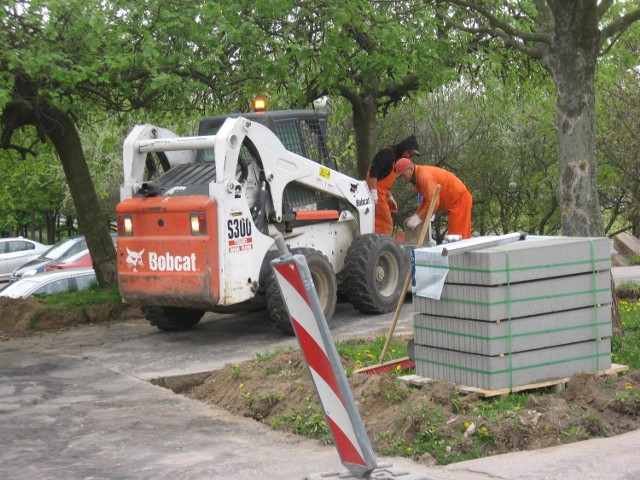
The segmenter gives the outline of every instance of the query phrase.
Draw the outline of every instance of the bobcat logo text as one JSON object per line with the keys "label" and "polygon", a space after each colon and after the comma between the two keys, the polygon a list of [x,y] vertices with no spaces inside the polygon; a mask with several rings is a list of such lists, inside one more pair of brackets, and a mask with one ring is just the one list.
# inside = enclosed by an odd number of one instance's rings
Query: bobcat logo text
{"label": "bobcat logo text", "polygon": [[[197,261],[195,253],[183,256],[177,255],[172,255],[168,252],[161,254],[152,251],[148,253],[147,258],[148,269],[152,271],[171,272],[197,272]],[[128,256],[126,260],[127,266],[136,273],[139,268],[144,266],[143,257],[144,249],[138,252],[127,249]]]}

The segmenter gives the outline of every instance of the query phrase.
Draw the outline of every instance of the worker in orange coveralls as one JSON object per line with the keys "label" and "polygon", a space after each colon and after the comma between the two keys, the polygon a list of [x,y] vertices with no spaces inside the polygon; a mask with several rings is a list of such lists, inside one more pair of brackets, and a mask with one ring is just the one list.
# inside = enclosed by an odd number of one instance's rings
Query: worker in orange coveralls
{"label": "worker in orange coveralls", "polygon": [[415,165],[409,158],[401,158],[394,164],[397,177],[412,183],[416,192],[422,195],[422,200],[415,214],[410,217],[405,224],[412,230],[425,221],[434,192],[437,185],[442,185],[434,211],[447,211],[448,219],[448,235],[460,235],[464,238],[471,238],[471,222],[472,196],[464,184],[452,173],[440,168],[431,166]]}
{"label": "worker in orange coveralls", "polygon": [[369,168],[366,179],[374,201],[376,205],[375,212],[375,232],[392,236],[393,226],[392,213],[397,212],[397,205],[391,193],[391,187],[395,179],[394,164],[401,157],[410,158],[415,155],[419,155],[418,145],[416,137],[412,135],[395,145],[385,147],[376,153]]}

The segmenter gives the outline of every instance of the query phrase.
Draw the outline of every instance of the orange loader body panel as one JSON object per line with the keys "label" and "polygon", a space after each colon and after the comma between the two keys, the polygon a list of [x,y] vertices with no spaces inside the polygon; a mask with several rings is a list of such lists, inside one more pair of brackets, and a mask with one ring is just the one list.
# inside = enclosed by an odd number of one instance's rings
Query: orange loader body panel
{"label": "orange loader body panel", "polygon": [[[117,265],[120,292],[125,301],[141,305],[166,306],[200,309],[207,309],[216,305],[220,299],[217,217],[217,203],[208,196],[167,196],[132,198],[123,201],[116,208],[118,215],[130,215],[132,224],[132,235],[119,236],[117,244]],[[206,233],[191,234],[191,217],[202,213],[206,219]]]}

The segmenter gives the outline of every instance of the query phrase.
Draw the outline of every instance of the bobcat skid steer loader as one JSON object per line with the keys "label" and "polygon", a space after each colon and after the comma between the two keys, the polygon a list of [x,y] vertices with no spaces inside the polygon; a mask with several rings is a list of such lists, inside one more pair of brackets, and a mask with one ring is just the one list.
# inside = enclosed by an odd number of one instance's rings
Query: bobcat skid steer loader
{"label": "bobcat skid steer loader", "polygon": [[271,322],[284,333],[294,334],[286,308],[270,268],[270,261],[278,255],[274,238],[282,235],[290,251],[305,255],[327,322],[333,316],[339,291],[358,311],[373,314],[391,312],[397,304],[409,266],[404,250],[390,237],[374,233],[374,205],[366,182],[353,179],[331,168],[325,143],[326,113],[312,111],[294,110],[242,114],[209,118],[202,121],[197,137],[180,137],[167,130],[150,125],[135,126],[124,143],[124,182],[121,188],[121,201],[117,207],[118,223],[117,261],[120,293],[126,302],[141,305],[149,322],[162,330],[185,330],[197,324],[205,312],[237,312],[266,305]]}

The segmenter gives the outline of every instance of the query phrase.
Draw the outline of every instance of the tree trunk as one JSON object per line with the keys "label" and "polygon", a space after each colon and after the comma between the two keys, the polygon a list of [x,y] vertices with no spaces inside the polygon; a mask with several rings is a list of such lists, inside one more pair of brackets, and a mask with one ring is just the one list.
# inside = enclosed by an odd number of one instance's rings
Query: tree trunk
{"label": "tree trunk", "polygon": [[81,232],[85,235],[90,252],[99,285],[103,287],[116,284],[117,280],[115,249],[93,185],[78,133],[72,120],[66,113],[46,101],[39,104],[42,111],[40,122],[47,136],[52,142],[60,158],[74,203],[77,211]]}
{"label": "tree trunk", "polygon": [[377,132],[377,107],[375,99],[360,99],[356,105],[352,100],[353,122],[355,137],[356,152],[357,172],[358,178],[363,179],[365,178],[371,162],[375,153],[375,132]]}
{"label": "tree trunk", "polygon": [[45,221],[47,233],[47,243],[52,245],[56,242],[57,220],[57,212],[52,214],[49,212],[45,212]]}
{"label": "tree trunk", "polygon": [[603,236],[604,232],[597,189],[597,169],[595,133],[595,70],[597,61],[599,36],[596,10],[592,1],[561,1],[549,2],[554,14],[555,21],[553,44],[545,65],[553,75],[557,89],[559,117],[559,156],[561,225],[564,236]]}

